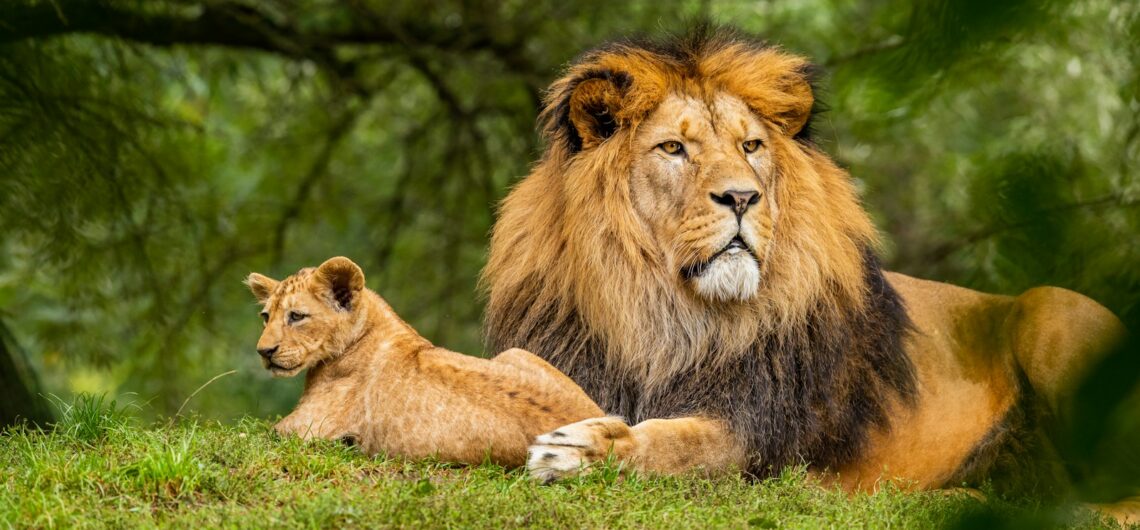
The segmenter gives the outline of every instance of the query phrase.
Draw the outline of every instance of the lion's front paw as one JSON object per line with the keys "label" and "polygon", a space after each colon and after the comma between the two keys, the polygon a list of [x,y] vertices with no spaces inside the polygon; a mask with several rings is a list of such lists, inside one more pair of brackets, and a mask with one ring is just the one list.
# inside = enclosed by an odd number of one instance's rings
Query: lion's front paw
{"label": "lion's front paw", "polygon": [[604,417],[585,420],[565,426],[537,437],[534,444],[528,449],[528,457],[527,468],[532,477],[546,484],[576,474],[612,453],[619,461],[628,459],[633,452],[635,445],[631,429],[620,417]]}
{"label": "lion's front paw", "polygon": [[531,477],[543,484],[549,484],[561,479],[571,476],[588,467],[590,461],[581,448],[564,446],[540,445],[531,445],[528,451],[528,458],[527,467]]}

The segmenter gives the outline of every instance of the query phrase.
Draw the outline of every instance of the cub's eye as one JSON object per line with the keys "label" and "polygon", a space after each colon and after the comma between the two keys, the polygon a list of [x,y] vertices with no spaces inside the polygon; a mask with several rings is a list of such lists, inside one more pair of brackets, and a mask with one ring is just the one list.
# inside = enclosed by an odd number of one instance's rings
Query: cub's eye
{"label": "cub's eye", "polygon": [[263,323],[268,323],[269,319],[269,315],[270,316],[268,312],[262,312],[261,311],[260,316],[263,321]]}
{"label": "cub's eye", "polygon": [[287,316],[288,323],[292,324],[307,318],[308,315],[294,311],[290,311]]}
{"label": "cub's eye", "polygon": [[749,154],[754,152],[762,145],[762,141],[758,139],[751,139],[753,140],[748,140],[742,143],[742,147],[745,153]]}
{"label": "cub's eye", "polygon": [[676,156],[684,154],[684,145],[677,141],[667,141],[658,145],[657,147],[667,154]]}

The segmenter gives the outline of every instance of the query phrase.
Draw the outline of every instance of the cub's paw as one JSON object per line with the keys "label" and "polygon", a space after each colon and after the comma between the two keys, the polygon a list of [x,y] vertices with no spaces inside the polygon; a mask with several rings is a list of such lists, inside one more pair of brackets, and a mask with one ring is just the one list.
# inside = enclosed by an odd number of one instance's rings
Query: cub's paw
{"label": "cub's paw", "polygon": [[536,437],[535,443],[529,447],[527,467],[530,474],[534,479],[546,484],[577,474],[594,463],[606,458],[611,452],[620,461],[625,461],[634,453],[635,443],[631,429],[620,417],[605,417],[585,420],[561,427],[553,431]]}
{"label": "cub's paw", "polygon": [[318,425],[314,425],[310,422],[289,416],[283,419],[274,425],[273,429],[279,437],[297,436],[307,441],[316,438],[322,437]]}

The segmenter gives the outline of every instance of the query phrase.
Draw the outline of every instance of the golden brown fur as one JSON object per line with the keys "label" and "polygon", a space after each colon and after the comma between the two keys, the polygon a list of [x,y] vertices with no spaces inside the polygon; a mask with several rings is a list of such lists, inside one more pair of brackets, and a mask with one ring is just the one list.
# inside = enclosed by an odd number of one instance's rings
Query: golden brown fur
{"label": "golden brown fur", "polygon": [[[484,280],[490,291],[486,325],[493,347],[519,346],[535,351],[568,374],[608,411],[636,421],[696,414],[695,423],[673,422],[680,429],[722,428],[742,457],[731,464],[763,474],[804,453],[826,454],[824,466],[841,463],[862,446],[870,426],[884,424],[888,413],[880,395],[908,401],[914,393],[912,368],[902,353],[901,333],[907,322],[868,251],[876,236],[847,176],[822,154],[796,139],[813,106],[805,60],[752,42],[714,36],[665,51],[624,43],[587,54],[551,87],[542,119],[550,148],[534,170],[505,200],[494,232]],[[698,272],[736,236],[744,241],[756,266],[738,258],[720,280],[701,287]],[[737,220],[720,198],[733,190],[760,192]],[[866,403],[866,410],[854,415],[818,406],[824,398]],[[659,148],[672,139],[689,145],[682,167]],[[733,277],[756,283],[747,292],[731,287]],[[763,146],[749,154],[738,146],[755,139]],[[821,383],[809,392],[794,392],[812,379]],[[852,339],[851,327],[865,329],[867,339]],[[748,374],[736,396],[727,391]]]}
{"label": "golden brown fur", "polygon": [[[505,200],[493,235],[492,250],[483,278],[491,290],[491,314],[533,273],[557,279],[540,296],[572,300],[592,329],[605,334],[618,364],[634,358],[642,380],[659,381],[707,359],[711,340],[731,340],[731,344],[717,351],[732,352],[753,341],[757,327],[794,329],[805,325],[806,315],[817,305],[836,307],[858,306],[864,300],[863,247],[876,241],[876,233],[856,197],[849,178],[821,153],[803,149],[792,138],[806,122],[813,102],[804,59],[775,50],[741,43],[723,47],[700,61],[694,77],[683,77],[676,66],[647,51],[632,49],[588,55],[551,86],[542,120],[551,147],[529,177]],[[771,196],[780,206],[780,229],[773,244],[785,251],[774,253],[765,268],[769,278],[758,297],[766,307],[756,308],[754,303],[716,307],[693,299],[677,285],[678,263],[716,251],[696,241],[674,253],[669,247],[685,245],[684,241],[657,241],[631,209],[631,183],[626,176],[635,162],[630,152],[642,122],[669,94],[680,93],[706,99],[722,92],[736,95],[770,126],[769,140],[776,167],[799,178],[785,178]],[[608,103],[619,126],[614,136],[585,155],[577,157],[565,135],[580,134],[584,149],[597,142],[592,136],[564,130],[557,115],[560,102],[574,99],[580,78],[599,71],[614,71],[636,80],[619,101]],[[692,335],[686,348],[662,348],[659,337],[675,335],[679,326]],[[819,214],[845,222],[815,222]],[[606,278],[605,282],[576,281],[588,277]],[[549,214],[558,222],[539,222]],[[583,113],[571,103],[570,114]]]}
{"label": "golden brown fur", "polygon": [[[883,272],[874,257],[877,235],[846,173],[805,138],[813,97],[806,60],[732,32],[705,28],[683,38],[660,42],[620,42],[583,55],[550,87],[541,120],[548,147],[542,159],[502,203],[483,280],[489,295],[486,324],[491,345],[526,347],[572,377],[609,413],[625,416],[585,420],[538,437],[529,464],[533,474],[548,481],[571,474],[611,450],[635,469],[669,473],[744,469],[763,476],[804,460],[825,478],[851,489],[874,489],[881,480],[900,478],[914,487],[931,488],[984,479],[999,471],[1042,477],[1060,469],[1041,425],[1062,405],[1075,380],[1124,332],[1113,314],[1079,294],[1053,288],[1034,289],[1018,297],[995,296]],[[742,260],[732,245],[746,246],[753,261]],[[1035,470],[1001,469],[1013,460]]]}
{"label": "golden brown fur", "polygon": [[316,269],[305,269],[279,282],[254,272],[246,281],[263,307],[266,326],[257,347],[267,368],[276,376],[292,376],[307,368],[304,392],[296,409],[275,426],[277,431],[311,438],[350,439],[366,452],[419,457],[434,455],[445,461],[475,463],[487,460],[510,466],[524,464],[528,445],[535,435],[573,421],[602,415],[600,409],[571,381],[546,362],[523,350],[510,349],[487,361],[435,347],[400,319],[379,296],[364,287],[364,273],[348,258],[332,258]]}

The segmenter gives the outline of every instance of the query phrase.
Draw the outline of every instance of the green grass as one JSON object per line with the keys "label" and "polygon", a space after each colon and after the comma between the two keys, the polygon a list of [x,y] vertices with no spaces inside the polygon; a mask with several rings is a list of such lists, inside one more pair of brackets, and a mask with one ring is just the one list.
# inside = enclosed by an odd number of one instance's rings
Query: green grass
{"label": "green grass", "polygon": [[1057,525],[1093,528],[1105,526],[1089,512],[1069,507],[1033,510],[1033,506],[994,499],[982,502],[963,494],[907,493],[889,486],[875,495],[848,495],[816,486],[801,470],[790,470],[780,477],[757,483],[742,479],[654,478],[624,475],[611,465],[583,477],[551,486],[537,485],[520,472],[491,465],[460,467],[437,462],[368,457],[333,442],[306,443],[273,435],[270,422],[248,419],[231,426],[190,419],[142,426],[115,404],[87,397],[61,405],[61,420],[50,433],[19,426],[0,434],[0,526],[21,527],[417,527],[495,528],[527,527],[652,528],[924,528],[950,526],[1004,527]]}

